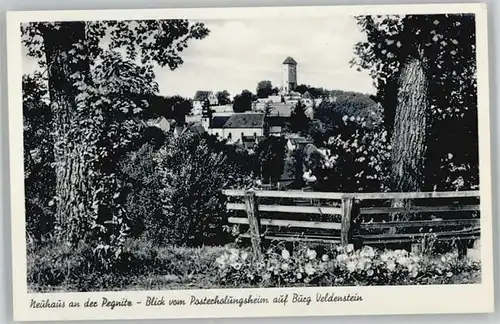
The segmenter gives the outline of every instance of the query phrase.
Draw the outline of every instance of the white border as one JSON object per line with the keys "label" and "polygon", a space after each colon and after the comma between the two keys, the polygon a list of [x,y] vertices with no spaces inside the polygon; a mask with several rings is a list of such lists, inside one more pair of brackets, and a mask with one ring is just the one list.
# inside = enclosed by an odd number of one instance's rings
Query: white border
{"label": "white border", "polygon": [[[13,269],[13,293],[14,321],[121,319],[243,317],[298,316],[360,315],[446,313],[479,313],[494,312],[493,258],[492,247],[492,213],[490,136],[487,17],[486,4],[427,4],[423,5],[322,6],[280,7],[159,9],[133,10],[105,10],[8,12],[7,17],[10,153],[11,212]],[[332,17],[336,15],[461,13],[476,13],[479,131],[481,210],[481,237],[482,283],[474,285],[415,286],[409,287],[373,287],[254,289],[181,290],[144,292],[68,293],[27,294],[26,261],[23,156],[22,97],[21,85],[22,61],[20,23],[32,21],[117,20],[182,18],[201,19],[226,19],[277,18]],[[333,292],[337,295],[353,293],[363,296],[363,302],[353,303],[328,303],[305,306],[300,304],[236,306],[194,306],[157,308],[141,306],[111,310],[100,308],[32,309],[28,306],[31,297],[79,301],[83,302],[89,298],[100,300],[102,296],[113,300],[127,297],[132,300],[142,300],[147,296],[163,296],[167,298],[180,298],[194,294],[200,296],[228,295],[245,297],[249,294],[271,298],[286,292],[297,292],[314,296],[318,292]]]}

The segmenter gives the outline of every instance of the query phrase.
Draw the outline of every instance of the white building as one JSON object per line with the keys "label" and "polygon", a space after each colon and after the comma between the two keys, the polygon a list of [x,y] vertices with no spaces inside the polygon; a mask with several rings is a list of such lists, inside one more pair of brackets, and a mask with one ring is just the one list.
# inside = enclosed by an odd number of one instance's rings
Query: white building
{"label": "white building", "polygon": [[214,135],[221,139],[225,139],[232,143],[243,143],[244,138],[252,137],[256,138],[264,135],[266,131],[265,114],[252,112],[246,112],[244,113],[234,113],[229,116],[213,116],[210,120],[207,118],[203,118],[202,124],[209,134]]}

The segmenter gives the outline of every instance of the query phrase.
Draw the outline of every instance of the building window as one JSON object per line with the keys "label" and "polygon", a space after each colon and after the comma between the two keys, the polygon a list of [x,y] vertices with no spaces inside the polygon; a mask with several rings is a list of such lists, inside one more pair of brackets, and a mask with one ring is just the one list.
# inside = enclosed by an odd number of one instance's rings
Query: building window
{"label": "building window", "polygon": [[231,139],[232,137],[231,131],[228,135],[228,139]]}

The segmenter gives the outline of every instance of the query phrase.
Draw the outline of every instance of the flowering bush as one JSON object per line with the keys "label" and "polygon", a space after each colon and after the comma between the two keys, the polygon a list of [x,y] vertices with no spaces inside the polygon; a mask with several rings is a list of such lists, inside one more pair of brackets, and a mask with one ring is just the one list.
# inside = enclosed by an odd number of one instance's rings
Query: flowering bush
{"label": "flowering bush", "polygon": [[444,254],[438,258],[433,258],[414,255],[404,250],[379,250],[366,246],[359,250],[354,250],[352,245],[345,247],[336,247],[322,253],[301,244],[293,253],[280,246],[274,246],[265,252],[262,261],[255,261],[246,250],[233,249],[220,255],[216,261],[219,271],[219,279],[222,284],[233,286],[283,286],[306,285],[313,284],[317,286],[358,285],[398,285],[421,284],[441,282],[453,282],[453,278],[465,271],[480,271],[479,263],[461,259],[452,253]]}
{"label": "flowering bush", "polygon": [[365,117],[344,115],[338,124],[336,133],[329,136],[322,145],[326,153],[320,161],[308,166],[318,179],[317,190],[328,191],[376,191],[383,190],[389,173],[390,152],[391,148],[387,133],[381,125],[372,122],[369,126]]}

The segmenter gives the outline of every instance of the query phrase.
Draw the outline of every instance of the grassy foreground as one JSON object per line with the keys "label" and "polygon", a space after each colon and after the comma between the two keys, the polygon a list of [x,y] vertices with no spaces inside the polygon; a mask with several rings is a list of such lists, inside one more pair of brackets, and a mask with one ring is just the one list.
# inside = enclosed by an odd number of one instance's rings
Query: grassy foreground
{"label": "grassy foreground", "polygon": [[263,261],[256,263],[252,260],[248,250],[228,247],[205,247],[195,248],[173,247],[159,247],[143,241],[130,241],[122,257],[112,268],[107,269],[100,266],[89,247],[83,244],[77,248],[51,244],[28,251],[28,285],[31,292],[154,290],[269,287],[400,285],[457,284],[481,283],[480,263],[467,259],[459,259],[452,253],[429,256],[414,256],[403,251],[374,250],[368,247],[358,251],[340,249],[336,247],[320,250],[315,250],[305,246],[289,251],[281,246],[276,246],[265,253]]}

